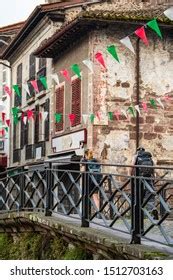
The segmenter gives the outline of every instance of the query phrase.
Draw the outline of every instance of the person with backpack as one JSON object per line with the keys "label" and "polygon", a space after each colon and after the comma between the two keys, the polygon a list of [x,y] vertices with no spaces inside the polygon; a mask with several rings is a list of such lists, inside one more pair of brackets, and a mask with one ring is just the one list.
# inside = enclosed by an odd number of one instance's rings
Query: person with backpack
{"label": "person with backpack", "polygon": [[[132,168],[131,175],[134,175],[138,176],[143,177],[145,178],[145,182],[153,189],[154,189],[154,168],[151,167],[155,164],[153,162],[151,153],[146,151],[145,150],[143,147],[138,147],[137,150],[136,154],[133,159],[132,165],[138,165],[140,166],[136,168],[134,167]],[[158,220],[158,212],[155,206],[155,196],[153,195],[151,196],[151,193],[149,189],[144,185],[144,194],[143,199],[147,199],[147,197],[152,196],[150,198],[146,205],[146,209],[148,210],[155,220]]]}
{"label": "person with backpack", "polygon": [[[100,207],[99,189],[97,185],[98,184],[100,183],[102,179],[101,168],[100,164],[99,164],[97,159],[94,158],[93,153],[90,149],[87,157],[88,161],[89,181],[89,193],[90,193],[94,190],[95,190],[92,196],[95,204],[98,210]],[[100,215],[97,215],[98,218],[100,218]]]}

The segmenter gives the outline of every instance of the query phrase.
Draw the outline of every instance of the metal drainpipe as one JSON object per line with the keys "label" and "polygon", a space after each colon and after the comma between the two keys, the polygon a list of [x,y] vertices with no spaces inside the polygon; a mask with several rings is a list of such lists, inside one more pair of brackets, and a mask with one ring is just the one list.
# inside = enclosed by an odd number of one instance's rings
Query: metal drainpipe
{"label": "metal drainpipe", "polygon": [[[140,78],[140,39],[137,39],[136,44],[136,105],[139,105],[140,87],[140,80],[139,82]],[[137,113],[136,118],[136,150],[139,146],[139,134],[140,130],[139,121],[139,114],[140,113],[136,112]]]}

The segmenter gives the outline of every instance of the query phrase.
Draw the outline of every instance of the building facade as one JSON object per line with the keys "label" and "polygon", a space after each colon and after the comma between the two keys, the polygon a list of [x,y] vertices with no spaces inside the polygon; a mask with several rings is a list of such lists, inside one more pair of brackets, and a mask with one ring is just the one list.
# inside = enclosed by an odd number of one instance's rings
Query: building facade
{"label": "building facade", "polygon": [[[11,68],[9,62],[5,60],[0,60],[0,127],[0,166],[2,167],[1,171],[9,165],[9,131],[5,131],[5,127],[8,127],[6,123],[6,120],[8,120],[10,115],[10,96],[7,95],[4,90],[4,86],[9,85],[10,87],[11,83]],[[19,31],[22,26],[25,23],[21,22],[19,23],[14,24],[7,26],[1,27],[0,30],[0,54],[2,54]]]}

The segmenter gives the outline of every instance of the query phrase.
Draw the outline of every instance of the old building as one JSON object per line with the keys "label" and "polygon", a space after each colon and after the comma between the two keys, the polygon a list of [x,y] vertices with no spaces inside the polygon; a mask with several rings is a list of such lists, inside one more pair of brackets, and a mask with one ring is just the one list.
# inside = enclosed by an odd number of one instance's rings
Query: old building
{"label": "old building", "polygon": [[[5,131],[4,127],[7,127],[6,120],[10,119],[9,118],[10,108],[10,97],[5,93],[4,88],[5,85],[10,85],[11,83],[11,68],[8,61],[4,60],[0,60],[0,126],[1,124],[0,131],[0,165],[2,168],[1,170],[8,165],[7,161],[9,161],[9,132]],[[7,47],[19,31],[22,26],[23,26],[24,22],[19,22],[21,23],[16,23],[11,25],[5,26],[0,28],[0,54],[4,53],[3,52]]]}
{"label": "old building", "polygon": [[[138,145],[143,145],[153,153],[155,164],[172,164],[173,149],[172,134],[172,103],[173,84],[171,73],[173,64],[172,57],[172,23],[162,13],[170,6],[168,1],[122,1],[99,1],[103,3],[86,6],[79,15],[72,10],[66,11],[69,21],[46,42],[36,50],[35,55],[42,58],[53,58],[54,73],[59,74],[60,84],[55,86],[51,92],[51,129],[53,154],[56,158],[62,153],[73,151],[80,154],[81,145],[93,149],[97,158],[105,162],[127,164],[131,163],[131,157]],[[157,16],[158,21],[163,37],[162,41],[152,29],[146,31],[149,42],[147,47],[133,32]],[[129,35],[135,51],[135,55],[121,44],[119,40]],[[118,52],[120,64],[106,51],[109,45],[116,45]],[[101,66],[94,54],[102,52],[106,67]],[[74,74],[70,68],[77,63],[81,71],[81,78]],[[93,63],[93,74],[82,62],[89,58]],[[61,74],[62,69],[68,69],[72,82],[67,81]],[[62,120],[55,124],[54,113],[62,114]],[[128,108],[138,106],[134,117]],[[69,113],[76,116],[72,125],[69,120]],[[94,122],[90,122],[89,118],[92,113],[95,117]],[[128,3],[122,13],[122,7],[124,2]],[[109,119],[109,112],[113,112],[113,118]],[[84,120],[84,116],[88,116],[87,124]],[[143,103],[146,103],[147,109],[144,109]]]}

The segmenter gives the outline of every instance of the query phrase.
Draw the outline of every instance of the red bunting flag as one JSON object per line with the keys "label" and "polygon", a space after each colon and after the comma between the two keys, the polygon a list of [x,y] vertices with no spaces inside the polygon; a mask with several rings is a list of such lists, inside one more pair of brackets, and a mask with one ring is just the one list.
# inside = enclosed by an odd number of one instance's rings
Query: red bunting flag
{"label": "red bunting flag", "polygon": [[5,121],[6,113],[2,112],[2,122],[4,122]]}
{"label": "red bunting flag", "polygon": [[97,112],[96,115],[99,121],[101,120],[101,113],[99,112]]}
{"label": "red bunting flag", "polygon": [[142,102],[142,106],[144,111],[147,112],[148,112],[147,102],[146,104],[146,102]]}
{"label": "red bunting flag", "polygon": [[65,70],[61,70],[60,73],[64,76],[67,81],[71,82],[71,78],[69,73],[67,69],[63,69]]}
{"label": "red bunting flag", "polygon": [[11,96],[12,92],[10,88],[9,88],[6,84],[3,88],[6,93],[10,96]]}
{"label": "red bunting flag", "polygon": [[114,114],[117,120],[119,121],[120,117],[120,112],[119,111],[115,111]]}
{"label": "red bunting flag", "polygon": [[142,27],[137,29],[135,32],[135,33],[144,43],[144,44],[148,46],[149,43],[147,38],[146,35],[144,26],[142,26]]}
{"label": "red bunting flag", "polygon": [[68,115],[70,122],[70,124],[73,125],[76,115],[74,114],[70,114]]}
{"label": "red bunting flag", "polygon": [[10,119],[7,119],[6,122],[7,126],[9,127],[11,123]]}
{"label": "red bunting flag", "polygon": [[102,53],[98,52],[95,54],[95,57],[102,66],[106,69],[105,63],[104,60]]}
{"label": "red bunting flag", "polygon": [[5,130],[3,128],[1,131],[0,129],[0,133],[2,136],[3,138],[5,135]]}
{"label": "red bunting flag", "polygon": [[34,80],[30,81],[30,82],[36,92],[39,93],[38,84],[37,85],[37,80]]}
{"label": "red bunting flag", "polygon": [[34,117],[33,115],[33,111],[31,110],[27,110],[27,114],[28,120]]}

